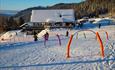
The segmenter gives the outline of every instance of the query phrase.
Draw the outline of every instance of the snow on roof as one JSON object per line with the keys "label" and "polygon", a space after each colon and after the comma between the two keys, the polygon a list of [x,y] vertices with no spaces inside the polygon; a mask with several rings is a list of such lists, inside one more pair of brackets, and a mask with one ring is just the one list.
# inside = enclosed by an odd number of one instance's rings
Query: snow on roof
{"label": "snow on roof", "polygon": [[[31,21],[32,22],[50,22],[51,21],[52,23],[52,21],[55,22],[74,22],[75,20],[74,14],[74,10],[72,9],[60,9],[56,10],[32,10]],[[49,21],[48,21],[48,20],[49,20]]]}

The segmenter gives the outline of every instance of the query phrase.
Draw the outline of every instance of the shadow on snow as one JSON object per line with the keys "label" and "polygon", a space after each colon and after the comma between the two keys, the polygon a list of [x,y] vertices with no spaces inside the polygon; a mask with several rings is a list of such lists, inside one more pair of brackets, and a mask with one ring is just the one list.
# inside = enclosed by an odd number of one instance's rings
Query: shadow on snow
{"label": "shadow on snow", "polygon": [[2,66],[4,67],[0,66],[1,70],[3,68],[18,68],[27,67],[31,67],[44,66],[48,66],[59,65],[72,64],[81,64],[94,63],[101,62],[99,63],[106,61],[115,61],[115,58],[108,59],[104,58],[106,59],[100,59],[94,60],[80,61],[67,62],[53,63],[41,64],[29,65],[15,66]]}

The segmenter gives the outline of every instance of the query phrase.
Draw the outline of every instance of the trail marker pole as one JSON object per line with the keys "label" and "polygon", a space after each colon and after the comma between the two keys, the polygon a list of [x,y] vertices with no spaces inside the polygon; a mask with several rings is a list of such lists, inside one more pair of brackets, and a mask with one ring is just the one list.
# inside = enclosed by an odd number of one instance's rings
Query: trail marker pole
{"label": "trail marker pole", "polygon": [[57,33],[57,35],[59,42],[60,47],[61,45],[61,40],[59,35]]}
{"label": "trail marker pole", "polygon": [[84,32],[83,34],[85,39],[86,39],[86,36]]}
{"label": "trail marker pole", "polygon": [[108,32],[104,32],[106,33],[107,40],[109,40]]}

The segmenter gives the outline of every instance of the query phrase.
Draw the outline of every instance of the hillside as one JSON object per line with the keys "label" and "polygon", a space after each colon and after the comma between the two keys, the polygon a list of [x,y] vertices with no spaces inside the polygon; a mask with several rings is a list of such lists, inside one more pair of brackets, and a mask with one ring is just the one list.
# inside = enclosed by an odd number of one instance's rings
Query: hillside
{"label": "hillside", "polygon": [[2,15],[11,16],[15,15],[18,11],[12,10],[0,10],[0,17]]}
{"label": "hillside", "polygon": [[74,9],[75,10],[75,14],[76,18],[81,18],[85,16],[90,17],[97,17],[102,14],[106,14],[113,13],[111,14],[115,13],[115,7],[114,9],[115,4],[115,1],[113,0],[86,0],[86,1],[79,3],[61,3],[51,6],[45,7],[41,7],[41,6],[29,8],[21,11],[17,14],[16,13],[15,17],[20,17],[20,16],[24,18],[25,18],[31,14],[27,14],[32,12],[31,11],[31,10],[36,9]]}

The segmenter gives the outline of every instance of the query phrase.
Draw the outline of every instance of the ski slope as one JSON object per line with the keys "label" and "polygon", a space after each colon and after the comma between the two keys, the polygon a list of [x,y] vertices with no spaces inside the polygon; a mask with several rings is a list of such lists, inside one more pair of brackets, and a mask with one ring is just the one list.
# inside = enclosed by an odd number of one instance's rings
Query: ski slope
{"label": "ski slope", "polygon": [[[82,31],[78,33],[78,36],[74,35],[71,45],[70,54],[71,57],[70,58],[66,58],[67,51],[67,45],[69,40],[70,34],[73,34],[82,29],[57,29],[50,30],[48,31],[50,36],[48,41],[47,41],[45,46],[44,44],[44,39],[42,36],[42,34],[38,34],[40,35],[37,42],[34,42],[33,40],[33,36],[29,35],[26,35],[26,36],[23,34],[17,35],[12,39],[0,43],[0,70],[114,70],[115,68],[115,25],[102,26],[100,29],[96,27],[95,28],[88,28],[90,26],[85,24],[84,28],[85,30],[85,26],[87,30],[93,30],[94,32],[98,31],[102,39],[104,46],[105,50],[105,56],[103,59],[100,55],[100,46],[93,33],[89,31]],[[108,32],[109,36],[109,40],[107,42],[106,39],[106,35],[103,31],[103,30]],[[61,46],[59,45],[59,41],[57,35],[56,37],[57,33],[60,37],[61,41]],[[67,30],[69,31],[69,37],[66,37],[65,34]],[[85,39],[84,34],[85,32],[86,37]]]}

